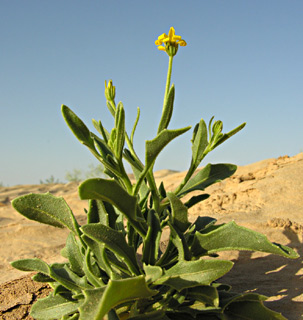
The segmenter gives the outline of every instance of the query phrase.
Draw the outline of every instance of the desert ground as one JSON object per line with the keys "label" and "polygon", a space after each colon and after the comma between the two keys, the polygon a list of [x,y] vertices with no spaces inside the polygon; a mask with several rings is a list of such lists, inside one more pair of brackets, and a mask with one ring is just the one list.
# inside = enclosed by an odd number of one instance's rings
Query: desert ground
{"label": "desert ground", "polygon": [[[283,156],[276,159],[269,159],[237,168],[237,172],[231,177],[206,189],[206,193],[210,194],[209,198],[191,209],[189,220],[194,221],[197,216],[208,216],[215,217],[219,223],[235,220],[237,224],[247,227],[265,234],[271,241],[292,247],[302,256],[298,259],[292,261],[282,257],[267,254],[246,252],[225,252],[219,255],[225,259],[229,259],[235,262],[234,268],[220,281],[232,285],[235,291],[241,292],[248,291],[261,293],[269,297],[266,305],[272,309],[282,313],[287,319],[294,320],[303,319],[303,266],[302,262],[303,246],[303,152],[293,157]],[[87,206],[87,201],[79,200],[77,192],[78,183],[34,185],[21,185],[10,187],[0,187],[0,231],[1,235],[0,258],[0,319],[33,319],[28,315],[30,306],[36,298],[46,296],[49,290],[47,286],[31,281],[30,275],[12,268],[8,262],[18,259],[38,257],[49,263],[64,261],[59,252],[64,246],[68,231],[44,225],[28,220],[14,210],[11,205],[11,200],[19,196],[30,193],[44,193],[49,192],[56,196],[63,196],[73,211],[80,224],[85,223],[85,215],[84,210]],[[162,181],[168,190],[173,190],[182,179],[185,173],[162,170],[155,173],[158,184]]]}

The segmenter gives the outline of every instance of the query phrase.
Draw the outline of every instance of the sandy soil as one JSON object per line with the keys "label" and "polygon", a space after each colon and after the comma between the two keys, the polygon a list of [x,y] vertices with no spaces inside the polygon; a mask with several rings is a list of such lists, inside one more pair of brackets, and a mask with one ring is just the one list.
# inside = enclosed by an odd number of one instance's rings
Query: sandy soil
{"label": "sandy soil", "polygon": [[[205,191],[212,196],[189,211],[192,222],[198,215],[215,217],[219,223],[234,220],[241,225],[263,233],[273,242],[277,242],[292,247],[303,257],[303,154],[301,153],[293,157],[284,156],[277,159],[269,159],[238,168],[234,176],[212,186]],[[49,263],[63,261],[59,250],[64,247],[68,231],[39,224],[24,218],[11,207],[10,201],[18,196],[30,193],[42,193],[49,192],[57,196],[63,196],[75,214],[80,224],[85,222],[84,210],[88,202],[79,200],[77,193],[77,183],[50,185],[25,185],[0,188],[0,231],[2,243],[0,250],[0,319],[31,319],[28,315],[30,306],[38,297],[47,295],[49,289],[31,281],[30,277],[10,266],[9,262],[17,259],[38,257]],[[222,281],[232,285],[235,290],[241,292],[247,290],[260,293],[270,297],[266,303],[271,308],[281,313],[290,320],[303,319],[303,272],[302,257],[295,260],[290,260],[280,257],[258,253],[240,252],[225,252],[220,255],[235,262],[235,266],[230,273],[226,275]],[[156,173],[157,182],[163,181],[166,189],[173,190],[183,178],[185,173],[163,170]]]}

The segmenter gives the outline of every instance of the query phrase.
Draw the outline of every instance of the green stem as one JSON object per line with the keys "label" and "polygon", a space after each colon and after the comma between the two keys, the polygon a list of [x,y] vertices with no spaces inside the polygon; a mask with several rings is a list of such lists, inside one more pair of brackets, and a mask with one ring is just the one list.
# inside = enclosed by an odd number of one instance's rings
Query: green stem
{"label": "green stem", "polygon": [[165,107],[167,96],[169,91],[171,78],[172,70],[173,56],[169,56],[169,62],[167,76],[165,92],[163,104],[163,109],[162,113],[163,112]]}

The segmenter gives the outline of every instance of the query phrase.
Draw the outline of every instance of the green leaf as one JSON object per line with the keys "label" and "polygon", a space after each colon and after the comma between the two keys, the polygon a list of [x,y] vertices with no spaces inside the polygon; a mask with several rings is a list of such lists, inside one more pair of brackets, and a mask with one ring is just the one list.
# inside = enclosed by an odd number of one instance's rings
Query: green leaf
{"label": "green leaf", "polygon": [[163,129],[157,136],[157,137],[152,140],[146,142],[145,166],[145,172],[146,170],[147,172],[154,162],[156,158],[165,146],[171,141],[178,136],[184,133],[190,129],[192,127],[189,127],[191,126],[180,129],[172,130]]}
{"label": "green leaf", "polygon": [[90,179],[83,182],[79,187],[79,195],[82,200],[86,199],[91,199],[107,201],[116,207],[123,213],[128,217],[132,219],[136,219],[137,205],[137,198],[128,194],[126,190],[119,185],[119,183],[114,180],[110,180],[98,178]]}
{"label": "green leaf", "polygon": [[85,275],[84,274],[83,269],[84,256],[82,256],[80,249],[80,245],[77,241],[75,237],[72,233],[70,233],[67,238],[66,245],[66,251],[67,257],[69,261],[71,269],[77,274],[81,276]]}
{"label": "green leaf", "polygon": [[92,122],[97,131],[101,134],[105,142],[106,143],[107,143],[109,138],[109,134],[107,130],[103,127],[101,120],[97,121],[94,119],[92,119]]}
{"label": "green leaf", "polygon": [[216,307],[220,306],[219,305],[219,297],[218,292],[216,288],[212,286],[197,286],[199,287],[189,288],[188,287],[187,296],[189,299],[196,300],[202,302],[206,305]]}
{"label": "green leaf", "polygon": [[131,143],[133,144],[133,141],[135,132],[140,116],[140,109],[138,106],[137,110],[137,114],[134,125],[133,126],[133,127],[130,138]]}
{"label": "green leaf", "polygon": [[218,226],[210,227],[211,231],[207,232],[207,228],[203,233],[196,232],[194,241],[191,247],[191,251],[194,256],[198,257],[202,255],[208,255],[216,252],[230,250],[245,250],[265,252],[275,254],[294,259],[300,256],[292,249],[288,247],[270,242],[264,235],[249,229],[239,226],[233,221],[229,222],[229,223]]}
{"label": "green leaf", "polygon": [[51,267],[46,263],[39,259],[35,258],[36,259],[24,259],[13,261],[11,264],[13,267],[19,270],[26,271],[37,271],[42,273],[50,277],[58,282],[68,289],[74,291],[79,291],[80,289],[78,285],[73,281],[63,268],[57,269],[53,267]]}
{"label": "green leaf", "polygon": [[71,210],[65,201],[62,197],[55,197],[49,193],[44,194],[30,194],[22,196],[17,198],[12,201],[12,206],[21,214],[30,220],[34,220],[41,223],[46,224],[57,227],[62,228],[66,227],[70,229],[74,234],[79,235],[79,226]]}
{"label": "green leaf", "polygon": [[111,309],[120,304],[124,302],[131,301],[138,299],[148,298],[157,293],[157,291],[151,290],[148,288],[145,279],[143,275],[131,278],[116,280],[110,280],[105,288],[99,288],[92,290],[84,290],[85,299],[85,303],[80,307],[80,320],[101,320]]}
{"label": "green leaf", "polygon": [[163,276],[154,282],[155,285],[159,284],[167,285],[179,291],[187,288],[204,285],[208,285],[212,282],[223,276],[225,274],[232,268],[233,264],[231,261],[215,260],[207,260],[187,261],[183,260],[185,261],[180,261],[175,265],[166,271]]}
{"label": "green leaf", "polygon": [[65,315],[69,315],[77,311],[79,307],[83,304],[84,300],[74,301],[70,301],[59,295],[53,296],[51,295],[45,298],[40,299],[32,306],[30,314],[32,317],[38,320],[52,320],[59,319]]}
{"label": "green leaf", "polygon": [[119,183],[114,180],[110,180],[104,179],[98,178],[100,179],[89,179],[83,182],[79,187],[79,193],[80,199],[93,199],[100,200],[108,202],[113,205],[126,216],[134,227],[141,235],[145,236],[147,229],[147,225],[137,205],[137,197],[129,195],[127,191],[119,185]]}
{"label": "green leaf", "polygon": [[224,142],[232,136],[234,135],[245,127],[246,123],[244,123],[242,124],[229,132],[225,134],[222,134],[220,138],[218,139],[217,140],[214,145],[213,144],[212,150]]}
{"label": "green leaf", "polygon": [[191,252],[190,251],[185,238],[182,232],[181,232],[176,228],[169,222],[168,223],[171,232],[170,235],[170,240],[178,250],[178,257],[179,261],[186,260],[191,260],[192,256]]}
{"label": "green leaf", "polygon": [[116,158],[120,161],[122,160],[122,154],[125,141],[125,114],[124,110],[123,105],[120,101],[116,109],[115,120],[116,136],[116,138],[114,142],[114,150]]}
{"label": "green leaf", "polygon": [[169,200],[171,205],[172,225],[182,232],[185,232],[191,224],[188,220],[188,209],[182,202],[174,193],[170,192],[167,193],[167,197]]}
{"label": "green leaf", "polygon": [[204,152],[207,146],[208,146],[207,131],[207,127],[203,119],[201,119],[199,123],[196,127],[194,131],[192,142],[192,162],[196,168],[198,167],[204,156]]}
{"label": "green leaf", "polygon": [[211,196],[208,194],[202,194],[200,195],[191,197],[188,201],[183,204],[188,208],[188,209],[200,202],[205,200],[209,198]]}
{"label": "green leaf", "polygon": [[186,183],[178,195],[178,196],[189,193],[189,192],[197,190],[203,190],[207,187],[215,183],[225,179],[231,176],[236,170],[238,166],[231,164],[219,164],[211,165],[213,164],[208,164]]}
{"label": "green leaf", "polygon": [[231,293],[224,293],[220,295],[220,305],[222,308],[224,315],[227,320],[253,320],[257,319],[264,320],[287,320],[281,314],[273,311],[264,306],[263,303],[268,297],[254,293],[235,294]]}
{"label": "green leaf", "polygon": [[156,281],[156,280],[162,276],[163,272],[162,268],[158,266],[148,265],[143,264],[143,268],[146,276],[146,281],[147,283]]}
{"label": "green leaf", "polygon": [[154,265],[158,257],[160,240],[162,232],[161,230],[160,221],[158,214],[153,210],[149,210],[148,215],[148,230],[145,238],[143,242],[144,243],[142,256],[142,260],[145,264],[149,264]]}
{"label": "green leaf", "polygon": [[90,132],[86,126],[80,118],[66,106],[62,105],[61,111],[64,118],[64,119],[70,128],[71,130],[80,142],[85,145],[91,149],[95,150],[94,143],[93,139],[91,137]]}
{"label": "green leaf", "polygon": [[145,177],[154,163],[157,157],[164,147],[171,141],[178,136],[184,133],[190,129],[191,128],[190,126],[185,128],[174,130],[169,130],[165,129],[160,132],[153,140],[146,141],[145,156],[145,165],[144,169],[141,173],[135,187],[135,191],[138,191]]}
{"label": "green leaf", "polygon": [[173,111],[174,98],[175,94],[175,90],[174,83],[170,88],[168,93],[166,101],[163,109],[161,118],[158,129],[158,133],[159,133],[168,127]]}
{"label": "green leaf", "polygon": [[93,224],[85,225],[81,228],[84,234],[96,241],[104,243],[107,248],[111,250],[121,258],[129,268],[132,273],[137,275],[140,274],[139,268],[138,266],[134,249],[128,245],[122,232],[117,231],[110,228],[99,223]]}

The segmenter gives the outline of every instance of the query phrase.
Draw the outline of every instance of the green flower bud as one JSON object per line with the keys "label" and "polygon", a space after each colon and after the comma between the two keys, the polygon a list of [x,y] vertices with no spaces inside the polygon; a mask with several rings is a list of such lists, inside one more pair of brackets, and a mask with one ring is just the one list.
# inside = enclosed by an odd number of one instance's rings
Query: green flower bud
{"label": "green flower bud", "polygon": [[113,86],[112,80],[109,80],[108,85],[105,79],[105,96],[107,100],[112,101],[115,99],[115,86]]}

